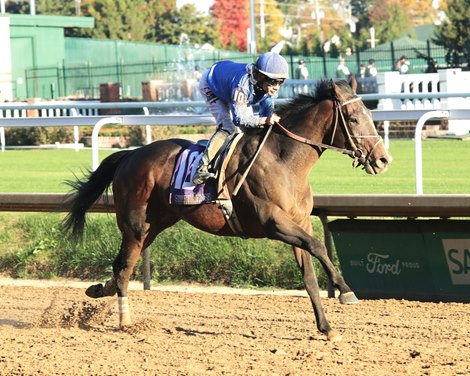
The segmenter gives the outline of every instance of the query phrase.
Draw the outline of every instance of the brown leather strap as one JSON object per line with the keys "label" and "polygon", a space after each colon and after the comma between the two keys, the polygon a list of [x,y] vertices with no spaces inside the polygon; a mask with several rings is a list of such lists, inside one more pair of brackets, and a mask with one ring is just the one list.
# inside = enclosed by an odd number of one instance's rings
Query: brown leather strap
{"label": "brown leather strap", "polygon": [[354,156],[354,151],[342,148],[338,148],[334,146],[321,143],[315,142],[303,137],[301,137],[293,133],[283,126],[278,122],[274,123],[286,136],[299,142],[325,149],[328,149],[340,152],[344,154],[346,154]]}

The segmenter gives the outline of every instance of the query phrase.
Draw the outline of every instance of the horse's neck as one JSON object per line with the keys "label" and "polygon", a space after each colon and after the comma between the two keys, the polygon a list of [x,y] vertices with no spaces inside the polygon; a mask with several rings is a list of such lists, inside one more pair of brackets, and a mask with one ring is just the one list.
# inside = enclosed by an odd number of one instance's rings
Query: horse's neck
{"label": "horse's neck", "polygon": [[[315,143],[330,143],[325,139],[329,133],[329,126],[332,122],[331,104],[322,102],[310,110],[303,119],[289,125],[289,130],[293,133]],[[289,138],[286,136],[281,136],[279,141],[282,158],[292,171],[298,174],[308,175],[311,169],[323,152],[321,149]]]}

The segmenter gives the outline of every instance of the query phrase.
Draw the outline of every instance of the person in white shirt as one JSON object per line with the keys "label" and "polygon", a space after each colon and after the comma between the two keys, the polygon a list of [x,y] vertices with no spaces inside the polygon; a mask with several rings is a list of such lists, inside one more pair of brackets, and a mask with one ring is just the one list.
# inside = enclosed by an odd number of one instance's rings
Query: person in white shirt
{"label": "person in white shirt", "polygon": [[339,61],[339,63],[336,69],[336,77],[339,78],[345,79],[349,78],[350,74],[351,74],[348,68],[345,64],[345,60],[344,58],[340,58]]}
{"label": "person in white shirt", "polygon": [[365,73],[365,77],[373,77],[377,76],[377,70],[375,66],[375,59],[371,59],[373,58],[369,59],[369,64],[366,69]]}
{"label": "person in white shirt", "polygon": [[408,59],[406,56],[402,56],[400,59],[400,74],[407,74],[409,70],[409,64],[410,64]]}
{"label": "person in white shirt", "polygon": [[296,70],[296,79],[301,79],[305,80],[308,79],[309,75],[309,73],[307,68],[305,65],[305,61],[303,60],[299,60],[298,64],[299,64]]}

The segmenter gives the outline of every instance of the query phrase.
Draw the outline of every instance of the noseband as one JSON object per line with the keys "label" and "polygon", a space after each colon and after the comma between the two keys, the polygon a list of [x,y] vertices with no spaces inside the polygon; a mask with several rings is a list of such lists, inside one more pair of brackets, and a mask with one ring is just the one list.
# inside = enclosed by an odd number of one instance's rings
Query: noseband
{"label": "noseband", "polygon": [[[335,124],[331,140],[331,144],[333,143],[336,131],[338,124],[338,120],[340,116],[341,118],[343,127],[347,137],[347,143],[352,147],[343,154],[348,154],[354,159],[353,166],[355,168],[359,165],[364,165],[368,163],[371,156],[373,152],[377,146],[381,141],[381,137],[378,135],[352,135],[349,123],[346,122],[343,112],[341,111],[341,107],[345,106],[351,103],[361,100],[361,97],[356,96],[342,103],[335,101]],[[354,141],[354,139],[361,139],[362,138],[376,138],[377,140],[370,152],[367,155]]]}
{"label": "noseband", "polygon": [[[354,168],[361,164],[364,165],[368,162],[373,152],[382,139],[379,135],[366,135],[360,136],[352,135],[349,124],[346,121],[343,113],[340,108],[351,103],[361,100],[361,97],[356,96],[342,103],[338,101],[334,101],[335,117],[335,122],[331,140],[331,144],[326,144],[315,142],[297,135],[291,132],[280,124],[275,122],[275,125],[287,136],[295,140],[309,145],[318,147],[323,149],[327,149],[339,152],[348,155],[354,159],[353,166]],[[339,122],[339,118],[341,118],[341,122],[346,136],[347,142],[351,147],[350,149],[336,147],[332,145]],[[362,138],[377,138],[377,141],[371,151],[367,155],[353,140]]]}

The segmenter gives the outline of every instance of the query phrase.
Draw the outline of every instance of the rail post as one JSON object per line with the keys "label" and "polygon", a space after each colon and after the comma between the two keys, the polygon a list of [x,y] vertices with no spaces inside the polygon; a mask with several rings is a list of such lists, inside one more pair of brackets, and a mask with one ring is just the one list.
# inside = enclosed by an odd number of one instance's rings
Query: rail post
{"label": "rail post", "polygon": [[150,257],[150,251],[147,247],[142,252],[142,266],[143,284],[144,290],[150,290],[151,288],[151,278]]}
{"label": "rail post", "polygon": [[99,164],[98,135],[100,130],[102,126],[107,125],[117,125],[122,124],[123,121],[122,118],[116,117],[110,117],[108,118],[104,118],[98,121],[95,125],[92,132],[92,170],[94,171],[98,168]]}
{"label": "rail post", "polygon": [[[322,212],[323,213],[319,213],[319,217],[322,223],[323,228],[324,232],[324,243],[327,250],[328,258],[329,256],[330,260],[334,263],[333,248],[333,239],[328,226],[328,218],[326,214]],[[334,286],[329,278],[327,278],[327,287],[328,297],[330,298],[334,298],[335,296]]]}
{"label": "rail post", "polygon": [[416,194],[421,195],[423,194],[423,184],[422,161],[422,130],[424,125],[426,121],[432,118],[449,118],[449,111],[429,111],[421,116],[418,121],[415,130],[415,151],[416,185]]}

